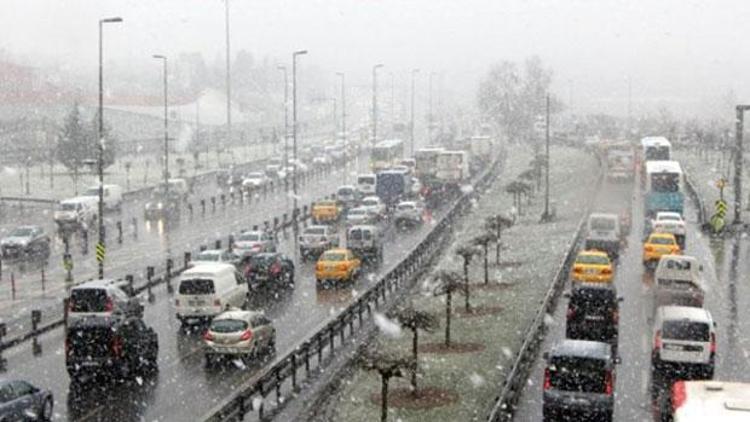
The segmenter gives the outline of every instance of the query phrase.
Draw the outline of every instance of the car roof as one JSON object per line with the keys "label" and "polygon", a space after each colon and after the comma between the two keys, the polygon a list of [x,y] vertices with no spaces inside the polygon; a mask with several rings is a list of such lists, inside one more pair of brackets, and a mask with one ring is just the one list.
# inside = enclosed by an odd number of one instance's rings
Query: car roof
{"label": "car roof", "polygon": [[330,227],[325,225],[311,225],[307,227],[306,226],[305,231],[312,229],[321,229],[330,230]]}
{"label": "car roof", "polygon": [[373,231],[376,231],[377,229],[378,228],[374,225],[353,225],[355,226],[351,226],[348,230],[350,232],[354,230],[360,230],[365,229]]}
{"label": "car roof", "polygon": [[374,195],[370,195],[363,198],[362,201],[374,199],[378,201],[380,201],[380,198],[378,196]]}
{"label": "car roof", "polygon": [[346,253],[350,252],[350,250],[346,248],[333,248],[325,251],[324,254],[331,253]]}
{"label": "car roof", "polygon": [[121,279],[95,279],[83,282],[72,287],[72,289],[89,288],[93,288],[100,287],[98,288],[117,287],[126,284],[126,281]]}
{"label": "car roof", "polygon": [[582,340],[576,340],[566,339],[553,346],[549,354],[552,357],[563,357],[568,356],[588,358],[610,360],[612,355],[611,348],[609,344],[601,342]]}
{"label": "car roof", "polygon": [[592,249],[589,249],[585,250],[579,251],[578,256],[586,256],[584,255],[597,256],[608,257],[607,253],[603,251]]}
{"label": "car roof", "polygon": [[654,232],[649,235],[649,239],[652,237],[661,237],[675,239],[674,235],[672,233]]}
{"label": "car roof", "polygon": [[616,294],[616,288],[614,284],[615,283],[584,282],[577,282],[572,284],[571,291],[572,295],[579,291],[594,290],[603,290],[610,291]]}
{"label": "car roof", "polygon": [[236,309],[230,309],[232,310],[225,311],[213,318],[214,322],[216,320],[237,319],[244,320],[248,320],[255,316],[265,315],[260,311],[255,311]]}
{"label": "car roof", "polygon": [[240,235],[253,234],[261,235],[265,232],[264,231],[258,230],[243,230],[240,234]]}
{"label": "car roof", "polygon": [[679,255],[669,254],[667,255],[662,255],[660,259],[660,261],[669,259],[670,260],[685,261],[694,262],[698,262],[698,259],[695,257],[687,255]]}
{"label": "car roof", "polygon": [[657,213],[657,217],[660,216],[676,216],[682,218],[681,214],[677,212],[667,211],[660,211],[658,212]]}
{"label": "car roof", "polygon": [[589,217],[590,218],[605,218],[618,219],[618,215],[613,213],[591,213]]}
{"label": "car roof", "polygon": [[182,272],[181,276],[209,276],[213,275],[217,273],[228,272],[234,273],[236,270],[234,266],[230,264],[226,263],[212,262],[208,262],[204,263],[198,263],[193,267],[186,270]]}
{"label": "car roof", "polygon": [[708,323],[712,323],[712,318],[710,313],[708,310],[701,308],[685,306],[663,306],[658,309],[662,320],[685,320],[698,321]]}
{"label": "car roof", "polygon": [[251,255],[251,258],[267,258],[274,257],[280,255],[280,253],[278,252],[261,252],[259,253],[258,253]]}
{"label": "car roof", "polygon": [[208,255],[209,254],[220,254],[224,252],[224,250],[222,249],[208,249],[203,251],[202,251],[197,255],[199,256],[204,254]]}
{"label": "car roof", "polygon": [[41,226],[33,225],[23,225],[19,226],[16,226],[13,230],[25,229],[29,229],[33,230],[42,229],[42,227]]}
{"label": "car roof", "polygon": [[405,205],[410,205],[417,206],[417,202],[415,201],[402,201],[398,203],[398,206]]}
{"label": "car roof", "polygon": [[338,187],[338,190],[347,189],[354,189],[356,188],[352,185],[342,185]]}

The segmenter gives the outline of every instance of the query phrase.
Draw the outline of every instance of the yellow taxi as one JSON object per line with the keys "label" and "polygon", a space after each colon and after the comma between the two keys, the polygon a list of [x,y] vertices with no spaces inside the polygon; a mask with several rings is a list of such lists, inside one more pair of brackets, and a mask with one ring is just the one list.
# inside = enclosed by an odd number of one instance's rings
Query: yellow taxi
{"label": "yellow taxi", "polygon": [[357,277],[360,271],[361,262],[349,249],[341,248],[335,248],[326,251],[321,255],[316,264],[315,273],[316,279],[318,283],[330,280],[339,281],[352,281]]}
{"label": "yellow taxi", "polygon": [[597,282],[610,283],[613,279],[613,267],[610,259],[606,252],[595,250],[585,250],[578,253],[571,272],[571,280],[579,282]]}
{"label": "yellow taxi", "polygon": [[670,233],[655,232],[649,235],[643,246],[643,262],[645,266],[652,264],[658,263],[659,259],[664,255],[673,254],[681,254],[681,250],[674,235]]}
{"label": "yellow taxi", "polygon": [[334,200],[323,200],[317,202],[313,204],[311,212],[312,217],[314,221],[318,223],[327,222],[332,222],[338,220],[340,212],[339,204]]}

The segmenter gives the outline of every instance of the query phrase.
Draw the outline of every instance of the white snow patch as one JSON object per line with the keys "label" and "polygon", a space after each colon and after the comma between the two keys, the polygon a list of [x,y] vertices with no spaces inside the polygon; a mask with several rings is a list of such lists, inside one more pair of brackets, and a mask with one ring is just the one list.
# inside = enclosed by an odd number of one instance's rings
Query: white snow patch
{"label": "white snow patch", "polygon": [[135,379],[135,380],[139,386],[143,385],[143,381],[142,377],[138,376]]}
{"label": "white snow patch", "polygon": [[263,402],[263,398],[259,396],[257,396],[253,398],[252,403],[254,409],[259,409]]}
{"label": "white snow patch", "polygon": [[389,319],[381,313],[375,313],[374,317],[374,321],[376,325],[386,336],[393,338],[400,338],[402,334],[401,326],[397,323]]}
{"label": "white snow patch", "polygon": [[232,362],[237,368],[242,370],[246,369],[246,366],[242,359],[236,359],[232,360]]}
{"label": "white snow patch", "polygon": [[480,375],[474,372],[470,376],[470,381],[472,384],[474,388],[478,388],[482,386],[485,382],[485,379]]}
{"label": "white snow patch", "polygon": [[502,352],[505,356],[505,357],[509,359],[513,357],[513,354],[509,347],[502,347]]}
{"label": "white snow patch", "polygon": [[549,313],[545,313],[544,317],[544,321],[545,325],[550,326],[554,325],[555,324],[555,320],[554,319]]}

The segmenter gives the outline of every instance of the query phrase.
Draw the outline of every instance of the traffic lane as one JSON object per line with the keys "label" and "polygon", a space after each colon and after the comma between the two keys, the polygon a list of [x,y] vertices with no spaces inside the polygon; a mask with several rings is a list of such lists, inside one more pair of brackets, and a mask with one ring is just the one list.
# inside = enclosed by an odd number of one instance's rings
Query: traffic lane
{"label": "traffic lane", "polygon": [[[541,346],[539,354],[534,363],[525,387],[520,397],[514,417],[515,421],[537,422],[542,420],[542,411],[543,399],[542,394],[544,367],[543,352],[549,351],[554,344],[565,338],[565,325],[568,299],[561,297],[553,314],[546,320],[548,331]],[[633,207],[633,222],[630,235],[624,251],[620,254],[615,273],[615,282],[620,296],[624,296],[623,289],[628,282],[629,273],[640,268],[640,241],[638,237],[641,229],[635,216],[639,207],[636,203]],[[595,198],[591,212],[603,210],[607,212],[619,212],[628,208],[633,194],[633,184],[615,184],[605,181]],[[629,321],[623,314],[624,308],[630,304],[630,299],[626,298],[624,303],[620,306],[621,321]],[[620,342],[621,348],[624,335],[623,328],[624,324],[620,324]],[[569,291],[571,283],[568,283],[564,291]],[[635,258],[637,265],[632,264]],[[623,360],[628,359],[623,354]]]}
{"label": "traffic lane", "polygon": [[[178,266],[181,261],[183,252],[187,250],[197,250],[201,244],[212,248],[215,239],[219,238],[226,245],[226,234],[230,232],[236,233],[253,225],[262,225],[263,220],[269,220],[274,216],[280,216],[285,212],[290,215],[293,202],[291,193],[281,191],[252,199],[251,204],[219,206],[216,212],[207,213],[207,217],[194,217],[190,220],[182,220],[166,229],[163,222],[154,222],[144,227],[150,236],[141,236],[142,240],[136,249],[125,245],[109,253],[105,272],[121,278],[126,274],[133,274],[139,282],[145,275],[146,265],[153,265],[158,269],[163,269],[167,257],[172,256]],[[64,282],[65,271],[58,267],[47,274],[49,281],[44,293],[33,298],[35,309],[44,309],[43,316],[59,315],[60,300],[65,296],[68,285]],[[300,206],[332,193],[338,181],[342,179],[342,171],[336,170],[328,174],[310,180],[301,188],[298,198]],[[8,300],[0,304],[0,313],[10,319],[8,328],[12,336],[12,329],[21,330],[27,329],[28,317],[18,315],[19,306],[27,313],[28,301],[23,302]],[[75,266],[75,281],[94,277],[97,271],[97,264],[91,252],[84,261],[78,260]],[[40,285],[36,280],[32,283],[17,283],[20,298],[24,288],[40,290]],[[11,289],[9,285],[0,286],[0,292]],[[360,160],[360,166],[364,166],[367,160]],[[4,293],[10,298],[9,292]]]}
{"label": "traffic lane", "polygon": [[[106,386],[107,388],[81,390],[71,386],[64,368],[63,342],[62,329],[42,338],[43,355],[28,360],[28,349],[14,348],[6,355],[10,375],[31,380],[42,385],[49,385],[50,380],[56,380],[52,386],[61,414],[66,418],[84,417],[90,420],[109,419],[121,420],[125,414],[130,419],[160,419],[187,420],[224,399],[239,385],[251,377],[262,367],[262,363],[244,366],[234,361],[214,371],[206,371],[204,364],[200,329],[188,333],[182,332],[174,315],[171,296],[158,291],[155,304],[146,308],[145,318],[158,333],[160,341],[159,373],[157,378]],[[277,347],[281,354],[292,348],[304,337],[374,284],[378,278],[375,274],[397,263],[408,249],[414,247],[432,228],[426,225],[416,230],[396,234],[392,231],[387,231],[386,238],[393,245],[384,251],[384,265],[378,268],[366,267],[363,276],[350,286],[319,290],[315,284],[314,263],[297,264],[297,282],[294,289],[258,297],[277,328]],[[285,253],[293,256],[297,248],[291,236],[282,246]],[[110,397],[105,407],[96,397]],[[134,403],[132,397],[140,397]]]}

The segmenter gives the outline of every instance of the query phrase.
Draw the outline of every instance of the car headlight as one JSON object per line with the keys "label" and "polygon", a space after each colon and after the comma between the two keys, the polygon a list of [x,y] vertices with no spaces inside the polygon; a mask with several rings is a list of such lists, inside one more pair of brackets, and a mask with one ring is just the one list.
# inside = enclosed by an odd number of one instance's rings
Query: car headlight
{"label": "car headlight", "polygon": [[164,208],[163,207],[163,205],[161,202],[157,204],[157,208],[160,209]]}

